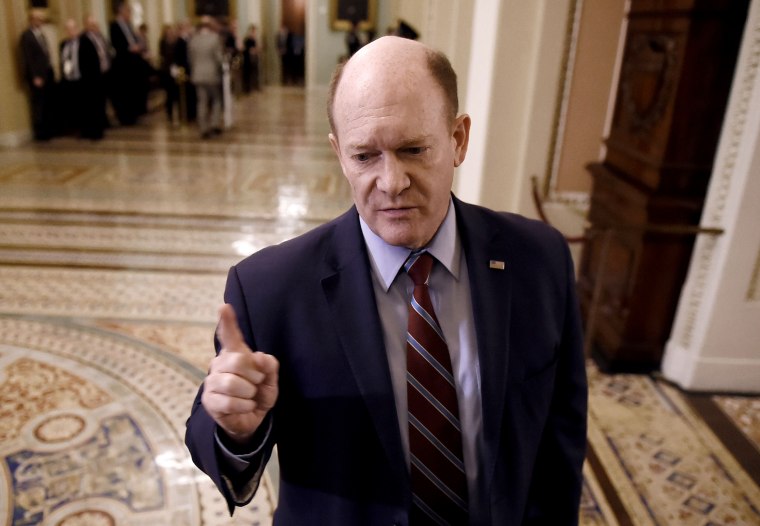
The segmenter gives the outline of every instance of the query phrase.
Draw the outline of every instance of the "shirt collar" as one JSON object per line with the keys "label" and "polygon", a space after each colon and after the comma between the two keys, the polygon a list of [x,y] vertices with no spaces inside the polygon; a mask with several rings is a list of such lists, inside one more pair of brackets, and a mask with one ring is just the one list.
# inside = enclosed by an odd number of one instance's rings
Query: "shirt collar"
{"label": "shirt collar", "polygon": [[[408,248],[388,244],[373,232],[360,215],[360,224],[369,255],[370,263],[373,273],[387,292],[403,264],[411,252]],[[461,245],[456,224],[456,211],[451,199],[448,210],[443,222],[425,250],[432,254],[448,271],[455,279],[459,280],[460,266]]]}

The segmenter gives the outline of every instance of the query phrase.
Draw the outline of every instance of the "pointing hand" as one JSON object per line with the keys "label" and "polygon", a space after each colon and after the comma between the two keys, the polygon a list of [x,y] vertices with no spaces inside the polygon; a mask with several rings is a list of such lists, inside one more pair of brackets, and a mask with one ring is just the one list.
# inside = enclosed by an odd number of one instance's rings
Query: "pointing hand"
{"label": "pointing hand", "polygon": [[219,309],[219,323],[217,329],[217,336],[221,345],[221,350],[211,362],[208,374],[204,382],[204,391],[202,397],[202,403],[207,412],[233,441],[243,444],[255,433],[268,412],[274,405],[278,396],[278,378],[279,362],[273,356],[260,352],[253,352],[245,342],[237,322],[236,315],[231,305],[226,304]]}

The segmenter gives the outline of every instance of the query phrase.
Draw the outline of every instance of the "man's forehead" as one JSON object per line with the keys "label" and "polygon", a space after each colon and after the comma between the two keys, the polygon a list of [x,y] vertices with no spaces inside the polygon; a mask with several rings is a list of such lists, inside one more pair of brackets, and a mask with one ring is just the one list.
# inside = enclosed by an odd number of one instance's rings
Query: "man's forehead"
{"label": "man's forehead", "polygon": [[379,90],[408,88],[412,86],[423,77],[426,72],[423,63],[416,67],[412,67],[408,64],[402,65],[394,64],[384,60],[369,62],[365,61],[345,71],[338,88],[338,94],[349,92],[361,95],[365,93],[372,93]]}
{"label": "man's forehead", "polygon": [[383,37],[361,48],[346,64],[344,68],[340,85],[349,84],[355,87],[363,85],[369,86],[378,81],[393,81],[398,82],[406,78],[413,78],[425,72],[425,63],[427,54],[426,47],[417,42],[395,37]]}
{"label": "man's forehead", "polygon": [[420,93],[428,92],[434,83],[430,72],[424,67],[415,68],[386,66],[382,64],[371,64],[366,68],[355,68],[343,76],[336,92],[336,106],[352,112],[356,111],[365,112],[388,105],[396,104],[407,99],[419,97]]}

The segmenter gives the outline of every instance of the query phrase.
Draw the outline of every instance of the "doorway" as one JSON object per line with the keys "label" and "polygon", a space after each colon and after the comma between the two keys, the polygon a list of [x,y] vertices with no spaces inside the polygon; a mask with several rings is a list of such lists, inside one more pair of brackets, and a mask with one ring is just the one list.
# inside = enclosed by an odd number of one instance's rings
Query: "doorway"
{"label": "doorway", "polygon": [[305,82],[306,5],[304,0],[282,0],[281,31],[278,35],[278,47],[280,54],[281,75],[280,77],[282,84],[287,85],[303,86]]}

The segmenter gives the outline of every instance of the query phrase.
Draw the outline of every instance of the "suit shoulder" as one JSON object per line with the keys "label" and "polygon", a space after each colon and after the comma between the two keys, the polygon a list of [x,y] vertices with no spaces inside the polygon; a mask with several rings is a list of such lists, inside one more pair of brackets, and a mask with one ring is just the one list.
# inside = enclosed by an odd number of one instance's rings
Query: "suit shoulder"
{"label": "suit shoulder", "polygon": [[476,217],[490,230],[504,232],[510,240],[516,243],[543,244],[557,244],[566,245],[564,237],[557,229],[539,220],[529,218],[519,214],[501,211],[497,211],[477,205],[463,204],[462,211],[467,213],[468,217]]}
{"label": "suit shoulder", "polygon": [[22,33],[19,40],[20,44],[24,46],[28,45],[37,40],[32,31],[32,30],[27,28]]}

